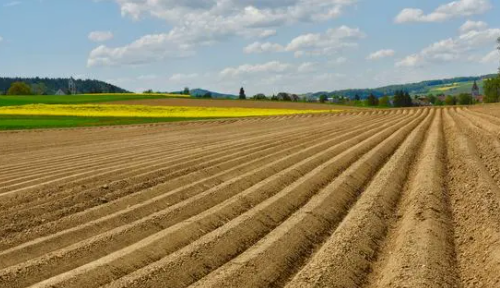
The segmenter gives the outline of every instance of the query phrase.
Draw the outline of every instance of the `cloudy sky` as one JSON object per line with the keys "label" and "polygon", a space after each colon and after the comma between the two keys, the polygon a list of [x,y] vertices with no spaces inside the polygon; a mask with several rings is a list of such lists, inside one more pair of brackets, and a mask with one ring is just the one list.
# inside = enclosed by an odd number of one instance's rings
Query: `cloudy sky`
{"label": "cloudy sky", "polygon": [[361,88],[446,77],[478,75],[495,72],[500,60],[500,54],[495,51],[495,39],[500,36],[500,3],[496,0],[383,0],[103,0],[0,0],[0,76],[35,76],[93,78],[103,80],[133,91],[151,89],[165,91],[179,90],[186,86],[237,94],[240,86],[244,86],[249,94],[285,91],[299,93],[350,88]]}

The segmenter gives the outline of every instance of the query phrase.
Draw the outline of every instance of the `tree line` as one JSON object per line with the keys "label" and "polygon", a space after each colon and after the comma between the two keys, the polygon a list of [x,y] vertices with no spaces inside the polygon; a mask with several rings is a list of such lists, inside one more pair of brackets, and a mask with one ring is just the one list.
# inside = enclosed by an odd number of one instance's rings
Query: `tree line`
{"label": "tree line", "polygon": [[[33,78],[28,78],[14,77],[12,78],[0,77],[0,94],[8,94],[9,90],[14,83],[18,83],[15,86],[14,91],[18,91],[21,87],[23,93],[29,92],[29,94],[21,94],[23,95],[54,95],[58,90],[62,90],[66,94],[70,94],[68,83],[69,83],[70,78],[41,78],[37,77]],[[77,93],[82,94],[111,93],[129,93],[128,91],[114,85],[102,81],[86,79],[87,80],[76,79],[78,80],[74,80],[77,88]],[[19,83],[25,84],[25,86]],[[13,94],[16,95],[21,95],[19,94]],[[27,86],[29,90],[26,89]]]}
{"label": "tree line", "polygon": [[[500,102],[500,66],[499,69],[497,77],[492,78],[485,80],[484,84],[485,102],[488,103],[493,103]],[[497,44],[498,44],[497,48],[500,53],[500,36],[497,40]]]}

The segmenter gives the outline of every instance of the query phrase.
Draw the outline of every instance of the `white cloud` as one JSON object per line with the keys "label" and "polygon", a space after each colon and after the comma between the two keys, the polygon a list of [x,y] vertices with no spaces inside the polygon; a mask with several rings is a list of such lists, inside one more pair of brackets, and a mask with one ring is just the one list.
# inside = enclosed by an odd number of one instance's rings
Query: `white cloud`
{"label": "white cloud", "polygon": [[308,73],[317,71],[318,67],[317,68],[317,63],[311,62],[303,62],[297,69],[297,71],[300,73]]}
{"label": "white cloud", "polygon": [[500,55],[498,51],[499,50],[494,50],[492,51],[480,59],[479,62],[484,64],[497,63],[498,63],[500,59]]}
{"label": "white cloud", "polygon": [[440,6],[432,12],[426,15],[423,10],[414,8],[405,8],[396,16],[395,21],[396,23],[419,22],[442,22],[454,18],[482,14],[491,9],[492,7],[490,0],[458,0]]}
{"label": "white cloud", "polygon": [[420,55],[416,54],[412,54],[414,55],[410,55],[399,61],[394,65],[397,67],[415,67],[423,64]]}
{"label": "white cloud", "polygon": [[16,6],[22,4],[22,2],[20,1],[12,1],[7,3],[6,3],[2,6],[7,7],[11,7]]}
{"label": "white cloud", "polygon": [[99,66],[135,65],[139,65],[169,58],[174,58],[185,57],[193,55],[194,53],[189,45],[184,45],[173,42],[170,34],[159,34],[155,35],[147,35],[126,46],[115,48],[109,48],[103,45],[100,46],[91,51],[87,63],[88,67]]}
{"label": "white cloud", "polygon": [[230,67],[223,69],[220,73],[221,76],[226,77],[231,77],[248,74],[267,73],[280,73],[284,72],[292,67],[291,65],[286,63],[282,63],[278,61],[272,61],[262,64],[254,64],[256,65],[249,64],[245,64],[238,67]]}
{"label": "white cloud", "polygon": [[462,34],[468,32],[472,30],[483,30],[487,28],[488,26],[488,24],[482,21],[475,21],[467,20],[460,28],[459,30]]}
{"label": "white cloud", "polygon": [[268,29],[263,31],[259,34],[259,38],[267,38],[273,36],[277,34],[277,31],[273,29]]}
{"label": "white cloud", "polygon": [[199,77],[200,76],[196,73],[188,74],[183,74],[179,73],[172,75],[169,79],[170,81],[178,83],[185,83],[190,81]]}
{"label": "white cloud", "polygon": [[342,64],[346,63],[348,59],[344,57],[338,57],[338,58],[328,61],[328,64],[334,66],[342,65]]}
{"label": "white cloud", "polygon": [[[474,59],[474,57],[469,55],[477,50],[493,46],[496,40],[500,35],[500,29],[494,28],[478,30],[471,30],[460,34],[458,37],[445,39],[434,43],[425,48],[416,54],[410,55],[396,63],[396,67],[411,67],[422,66],[426,64],[444,62],[457,61]],[[478,27],[483,29],[483,24]]]}
{"label": "white cloud", "polygon": [[391,49],[384,49],[371,53],[367,58],[367,60],[376,60],[388,57],[391,57],[395,55],[395,51]]}
{"label": "white cloud", "polygon": [[310,56],[320,56],[333,54],[344,48],[351,47],[357,47],[357,40],[365,37],[365,34],[358,28],[351,28],[347,26],[339,26],[341,27],[328,29],[325,33],[313,33],[301,35],[293,39],[286,45],[282,45],[274,43],[264,43],[256,42],[248,46],[243,50],[247,53],[280,52],[294,52],[295,57]]}
{"label": "white cloud", "polygon": [[148,74],[146,75],[141,75],[136,78],[139,80],[145,80],[149,81],[150,80],[154,80],[159,78],[159,76],[155,74]]}
{"label": "white cloud", "polygon": [[114,37],[112,32],[108,31],[93,31],[88,35],[88,39],[95,42],[102,42],[107,41],[113,38]]}
{"label": "white cloud", "polygon": [[244,52],[249,54],[252,53],[275,52],[281,52],[285,51],[285,47],[281,45],[267,42],[268,43],[266,43],[255,42],[251,44],[244,48]]}
{"label": "white cloud", "polygon": [[[265,38],[276,34],[276,28],[300,22],[308,22],[325,21],[339,16],[345,7],[352,5],[358,0],[282,0],[278,1],[256,0],[193,0],[185,1],[163,0],[114,0],[120,7],[122,16],[137,20],[143,17],[155,17],[163,20],[174,26],[169,32],[153,35],[146,35],[129,45],[116,48],[102,47],[92,53],[91,56],[102,56],[99,61],[92,57],[88,60],[89,65],[127,65],[131,63],[156,61],[164,59],[166,54],[185,54],[186,49],[193,53],[200,46],[209,45],[226,40],[232,37]],[[140,47],[136,43],[148,38],[162,37],[161,45],[155,45],[154,51],[147,45]],[[128,60],[129,56],[134,60]],[[172,52],[178,49],[177,53]]]}
{"label": "white cloud", "polygon": [[[303,51],[307,50],[320,52],[328,52],[334,50],[339,50],[340,48],[356,46],[358,44],[352,41],[366,37],[366,35],[358,28],[351,28],[347,26],[340,26],[340,27],[327,30],[325,33],[309,34],[301,35],[295,38],[287,45],[286,50],[289,51]],[[328,53],[321,53],[326,54]]]}

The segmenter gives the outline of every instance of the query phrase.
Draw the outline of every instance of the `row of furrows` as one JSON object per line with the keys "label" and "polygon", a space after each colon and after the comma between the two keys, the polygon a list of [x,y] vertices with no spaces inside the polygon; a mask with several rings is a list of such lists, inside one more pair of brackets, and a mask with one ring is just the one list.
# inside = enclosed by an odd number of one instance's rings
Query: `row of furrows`
{"label": "row of furrows", "polygon": [[[358,161],[349,166],[342,174],[331,182],[315,197],[309,202],[256,244],[193,285],[193,287],[256,287],[283,286],[287,281],[307,260],[316,247],[320,246],[337,227],[365,187],[406,138],[414,134],[415,128],[419,131],[423,131],[425,125],[419,122],[429,123],[432,116],[426,113],[402,127],[383,141],[379,142]],[[158,282],[151,286],[157,286]],[[143,285],[138,283],[137,287]]]}
{"label": "row of furrows", "polygon": [[42,149],[70,147],[84,143],[92,143],[106,141],[110,141],[123,138],[131,139],[138,137],[157,134],[160,132],[172,132],[181,131],[185,129],[197,129],[229,126],[240,125],[246,125],[254,123],[264,123],[269,122],[274,124],[283,121],[293,120],[294,121],[302,121],[306,119],[326,117],[335,117],[339,115],[347,116],[358,115],[355,113],[335,113],[331,114],[295,115],[268,117],[231,119],[198,121],[192,122],[184,122],[149,124],[118,126],[109,126],[86,128],[78,128],[50,129],[50,133],[55,141],[49,141],[44,137],[48,130],[31,130],[0,132],[0,151],[4,157],[9,157],[16,159],[23,156],[16,152],[21,151],[25,152],[26,138],[30,139],[29,145],[30,151],[37,151]]}
{"label": "row of furrows", "polygon": [[[430,112],[421,110],[399,111],[391,117],[385,116],[368,128],[326,135],[310,154],[302,152],[312,145],[301,146],[287,158],[288,164],[270,159],[265,169],[267,176],[252,178],[264,170],[250,169],[245,174],[222,179],[218,185],[175,191],[176,185],[159,193],[150,201],[146,191],[142,200],[122,214],[119,207],[112,213],[99,214],[90,222],[84,218],[80,225],[70,224],[56,235],[38,238],[0,253],[0,287],[99,287],[230,287],[496,287],[500,285],[500,214],[500,192],[497,175],[500,146],[496,132],[500,126],[494,120],[468,109],[435,109]],[[188,196],[173,201],[161,202],[177,193]],[[328,137],[340,138],[334,143],[328,143]]]}
{"label": "row of furrows", "polygon": [[[209,149],[218,150],[234,146],[239,142],[245,144],[250,139],[254,140],[256,135],[259,138],[266,138],[269,134],[268,133],[248,132],[242,135],[236,131],[233,133],[228,133],[223,137],[217,137],[215,141],[210,139],[210,142],[201,140],[188,145],[182,141],[178,141],[175,146],[170,143],[165,143],[165,139],[154,139],[154,142],[150,143],[148,149],[138,149],[138,147],[126,147],[124,153],[113,152],[110,157],[109,151],[99,152],[98,157],[90,157],[86,155],[81,156],[82,160],[75,163],[75,159],[66,159],[64,166],[57,162],[54,164],[50,163],[43,168],[45,174],[49,174],[50,179],[57,179],[60,175],[64,175],[74,170],[76,172],[80,166],[84,169],[95,168],[96,165],[102,169],[109,169],[113,167],[118,167],[126,161],[138,160],[145,159],[150,161],[158,158],[158,157],[186,155],[190,151],[191,153],[199,151],[203,152]],[[234,137],[241,136],[244,140],[240,140],[236,143],[220,144],[235,138]],[[42,181],[39,174],[32,173],[36,171],[30,170],[31,174],[36,174],[28,177],[35,178],[36,181]],[[4,187],[4,190],[12,190],[12,185]],[[90,151],[99,149],[89,147]],[[27,173],[22,171],[21,176]],[[55,173],[60,169],[61,173]],[[109,161],[112,159],[117,159],[114,161]],[[16,180],[12,178],[10,181]],[[69,167],[70,171],[67,171]]]}
{"label": "row of furrows", "polygon": [[[168,147],[182,144],[186,146],[186,142],[199,141],[202,136],[209,136],[214,139],[205,139],[205,141],[217,142],[219,138],[227,137],[233,134],[238,136],[240,129],[250,126],[233,126],[228,127],[213,127],[193,130],[193,129],[184,130],[177,133],[158,133],[149,138],[131,139],[127,139],[112,141],[108,141],[103,147],[102,142],[97,141],[85,146],[79,146],[77,151],[74,147],[68,148],[73,150],[67,151],[59,149],[51,151],[43,151],[30,155],[28,152],[29,158],[27,159],[16,158],[13,164],[8,164],[2,165],[3,169],[2,178],[11,178],[7,173],[14,173],[18,169],[26,169],[26,164],[29,160],[29,168],[32,173],[38,162],[43,165],[38,169],[58,167],[62,164],[68,164],[69,160],[74,160],[85,159],[91,156],[95,153],[112,158],[116,158],[120,152],[130,152],[132,148],[140,149],[143,147],[155,147],[160,144]],[[269,134],[280,129],[289,128],[293,125],[287,121],[283,125],[263,126],[259,132],[263,134]],[[306,121],[320,123],[321,119],[313,120]],[[304,123],[294,122],[294,124],[304,125]],[[45,165],[48,160],[51,167]],[[332,117],[322,117],[326,120]],[[346,117],[335,117],[341,119]],[[245,128],[244,132],[249,133]],[[109,155],[110,151],[113,154]]]}
{"label": "row of furrows", "polygon": [[[29,189],[34,189],[44,184],[53,186],[55,181],[62,181],[75,178],[81,178],[87,174],[91,177],[95,177],[95,167],[104,174],[109,174],[115,171],[109,171],[114,168],[118,171],[124,170],[137,169],[137,167],[133,167],[123,166],[123,164],[135,160],[131,165],[137,165],[136,162],[141,159],[140,154],[145,154],[141,157],[146,161],[143,167],[164,155],[176,158],[180,158],[179,156],[189,156],[194,153],[204,153],[211,148],[214,152],[229,148],[238,148],[234,145],[248,145],[249,141],[269,138],[269,135],[273,135],[272,131],[268,133],[256,131],[249,132],[247,131],[243,135],[237,131],[233,133],[229,132],[223,137],[217,137],[216,140],[209,140],[193,141],[193,143],[188,145],[182,142],[173,147],[169,143],[161,144],[162,139],[156,141],[149,150],[153,149],[158,154],[154,154],[150,151],[146,151],[134,149],[128,149],[125,155],[118,153],[114,153],[110,156],[106,153],[101,153],[100,158],[83,155],[86,159],[78,162],[71,159],[62,168],[58,162],[53,166],[49,164],[44,168],[46,176],[42,177],[30,170],[30,174],[36,174],[32,176],[23,176],[35,178],[29,181],[4,186],[3,191],[7,191],[11,194]],[[307,131],[307,126],[300,126],[303,131]],[[277,135],[286,135],[288,131],[286,130]],[[243,138],[237,140],[229,141],[239,136]],[[114,162],[109,160],[110,157],[117,158]],[[67,178],[62,179],[61,175],[66,175]],[[24,172],[19,175],[24,175],[28,173]],[[79,165],[84,167],[79,169]],[[162,145],[159,148],[158,143]],[[54,173],[60,170],[62,170],[58,173]],[[316,124],[321,125],[321,122]],[[131,155],[134,158],[130,159]],[[84,171],[79,173],[74,172]],[[18,189],[12,190],[14,188]]]}
{"label": "row of furrows", "polygon": [[[427,112],[418,111],[417,115],[396,123],[361,142],[316,168],[283,190],[220,227],[210,232],[181,248],[175,247],[172,252],[144,267],[126,265],[128,259],[123,259],[125,264],[121,271],[107,269],[99,278],[104,282],[125,274],[124,276],[109,283],[107,287],[157,287],[163,285],[169,287],[185,287],[192,284],[201,286],[230,287],[248,286],[265,287],[288,277],[292,267],[308,255],[315,243],[319,243],[338,222],[356,199],[359,192],[389,156],[414,128],[427,116]],[[88,284],[83,280],[68,274],[61,283],[72,285]],[[199,221],[206,219],[211,211],[198,216]],[[49,279],[45,284],[55,284]],[[151,258],[153,253],[144,251]],[[188,224],[180,223],[181,229]],[[92,276],[84,273],[85,278]]]}
{"label": "row of furrows", "polygon": [[[447,137],[448,167],[447,183],[449,187],[452,212],[454,225],[458,272],[461,278],[463,286],[470,287],[496,287],[500,286],[500,188],[485,164],[491,156],[498,158],[498,151],[493,146],[488,153],[481,155],[478,143],[482,138],[477,139],[465,123],[469,121],[477,126],[472,130],[480,131],[487,137],[498,142],[498,136],[490,134],[491,129],[500,127],[484,119],[475,118],[473,114],[468,111],[459,111],[449,110],[446,114],[445,128]],[[498,172],[498,161],[495,166]],[[465,114],[465,118],[460,116]]]}
{"label": "row of furrows", "polygon": [[[233,153],[226,152],[224,157],[216,153],[200,159],[199,164],[190,166],[185,169],[180,165],[173,165],[168,169],[160,170],[164,175],[155,172],[139,174],[135,178],[130,178],[126,181],[117,181],[104,188],[100,187],[92,190],[87,189],[80,193],[72,189],[54,196],[52,201],[46,201],[34,203],[30,202],[23,206],[16,206],[8,211],[2,212],[3,221],[11,224],[4,226],[2,231],[23,231],[31,226],[25,224],[36,219],[31,225],[36,225],[41,221],[45,222],[57,219],[67,211],[74,213],[90,208],[105,196],[106,203],[132,193],[131,197],[122,199],[121,203],[110,203],[116,211],[138,202],[158,195],[167,189],[191,183],[201,176],[206,177],[223,172],[219,177],[212,180],[212,186],[221,182],[221,177],[227,178],[236,173],[242,173],[242,169],[250,169],[253,165],[246,165],[241,163],[253,164],[251,160],[262,159],[267,157],[269,153],[281,152],[275,156],[284,155],[289,151],[294,150],[293,146],[289,148],[292,144],[303,146],[308,144],[302,142],[301,137],[292,141],[291,136],[297,136],[292,134],[283,139],[272,139],[271,144],[283,144],[279,145],[264,144],[268,147],[260,146],[239,150]],[[320,131],[311,130],[319,139],[331,137],[330,133],[339,133],[352,128],[332,129]],[[155,179],[151,185],[145,185],[145,175]],[[223,171],[230,168],[234,171],[231,175],[225,175]],[[28,194],[34,199],[39,200],[41,196]],[[151,188],[143,195],[136,192],[145,190]],[[305,139],[310,138],[308,133],[303,135]],[[357,126],[366,126],[363,122]],[[371,127],[378,123],[376,121]],[[184,164],[194,164],[188,162]],[[108,214],[111,209],[107,209]],[[210,183],[204,183],[205,186]],[[95,211],[91,211],[96,215]]]}
{"label": "row of furrows", "polygon": [[382,243],[389,225],[388,220],[394,212],[408,177],[408,172],[417,158],[431,121],[431,116],[416,129],[411,134],[382,168],[363,192],[357,202],[327,240],[322,244],[318,250],[292,279],[287,283],[286,287],[361,287],[366,280],[367,274],[372,268],[373,262],[377,255],[379,247]]}
{"label": "row of furrows", "polygon": [[448,192],[443,180],[447,174],[445,165],[446,161],[442,111],[440,110],[438,116],[432,124],[425,141],[416,159],[416,163],[409,171],[408,180],[403,191],[401,199],[393,217],[388,228],[384,241],[380,245],[380,250],[371,267],[372,272],[365,281],[365,287],[459,287],[460,282],[456,270],[456,259],[453,233],[452,218]]}
{"label": "row of furrows", "polygon": [[[50,239],[36,239],[22,247],[15,247],[2,255],[2,261],[7,261],[7,265],[13,264],[8,256],[30,254],[37,249],[41,249],[38,258],[28,260],[2,270],[2,283],[10,287],[20,287],[50,277],[47,283],[54,282],[63,286],[72,285],[81,286],[78,281],[89,281],[94,287],[104,280],[99,275],[106,272],[105,266],[121,265],[124,269],[112,278],[128,274],[133,267],[155,261],[151,257],[161,258],[161,255],[150,255],[161,242],[169,245],[172,252],[206,234],[211,230],[217,229],[230,219],[239,218],[248,210],[255,212],[255,207],[279,195],[283,198],[288,194],[279,191],[289,186],[292,180],[308,176],[292,191],[309,194],[315,194],[311,189],[304,189],[316,185],[326,185],[324,177],[335,177],[332,173],[340,173],[342,167],[347,166],[390,135],[409,121],[405,119],[396,121],[380,132],[374,127],[355,130],[329,140],[325,140],[309,148],[304,148],[281,159],[277,159],[257,169],[251,170],[238,177],[231,177],[207,190],[202,187],[191,188],[194,193],[187,199],[179,198],[174,206],[164,200],[179,194],[186,194],[189,188],[182,187],[159,196],[128,210],[116,213],[125,216],[113,215],[95,220],[110,225],[100,232],[100,223],[88,223],[60,233],[62,239],[66,235],[78,235],[82,230],[84,235],[74,244],[68,243],[58,246],[60,238],[51,242],[54,247],[50,248]],[[320,167],[329,175],[312,173]],[[141,215],[136,216],[140,208],[150,206]],[[289,196],[281,201],[300,201]],[[167,247],[162,246],[164,255],[169,254]],[[73,261],[88,254],[90,258]],[[302,195],[303,202],[308,199],[308,195]],[[46,254],[45,248],[54,251]],[[87,236],[99,234],[91,238]],[[64,269],[72,269],[66,273]],[[37,245],[42,240],[43,245]],[[173,234],[179,237],[168,236]],[[129,265],[127,261],[134,262]]]}
{"label": "row of furrows", "polygon": [[[156,276],[150,275],[150,271],[154,275],[167,273],[166,277],[169,281],[168,286],[185,285],[193,281],[236,256],[246,248],[250,247],[292,215],[305,204],[311,201],[318,203],[311,198],[315,195],[324,195],[323,189],[344,170],[382,141],[411,120],[405,120],[381,131],[360,143],[359,139],[355,139],[358,144],[354,146],[350,143],[350,149],[332,158],[303,176],[293,183],[259,204],[247,211],[234,218],[227,224],[221,227],[221,217],[227,218],[227,214],[220,215],[216,218],[208,217],[215,213],[211,209],[196,217],[192,224],[188,223],[182,223],[173,227],[173,231],[163,231],[165,242],[170,233],[182,233],[187,227],[194,228],[202,223],[214,225],[212,232],[197,233],[197,237],[184,239],[180,245],[190,244],[177,252],[178,247],[172,247],[173,254],[167,255],[163,258],[159,257],[157,261],[129,275],[112,285],[119,285],[123,283],[134,282],[145,277],[154,281],[146,285],[158,285]],[[227,208],[224,204],[214,207],[216,211],[231,212],[223,208]],[[129,259],[134,260],[142,254],[133,253]],[[166,261],[172,265],[165,269],[161,268]],[[201,258],[196,260],[189,257],[193,253]],[[179,274],[181,266],[189,270]],[[187,268],[184,261],[189,261]],[[115,272],[114,277],[119,276]],[[137,285],[143,286],[143,282]],[[195,274],[197,278],[192,278]]]}
{"label": "row of furrows", "polygon": [[500,191],[493,177],[498,173],[499,146],[497,137],[490,132],[499,128],[497,124],[476,116],[467,109],[439,109],[425,137],[424,128],[415,131],[400,148],[377,175],[338,227],[329,238],[290,281],[286,282],[286,287],[498,287],[500,283],[500,235],[499,231]]}
{"label": "row of furrows", "polygon": [[[141,139],[153,136],[157,136],[166,132],[173,140],[177,137],[182,136],[188,131],[192,134],[204,133],[208,127],[211,134],[216,132],[223,133],[231,129],[238,129],[238,127],[244,127],[252,124],[245,121],[240,121],[231,123],[227,125],[206,125],[191,127],[179,127],[179,129],[172,129],[155,131],[155,133],[149,133],[142,135],[141,134],[135,137],[128,136],[124,138],[113,130],[109,131],[110,139],[108,139],[106,147],[100,147],[103,152],[117,152],[113,149],[118,149],[121,145],[129,143],[139,147],[145,145]],[[71,133],[63,137],[76,138],[85,143],[77,143],[81,146],[88,142],[88,145],[92,145],[97,146],[97,143],[103,142],[105,140],[96,141],[93,139],[95,135],[81,135],[79,131],[78,133]],[[64,148],[57,146],[57,149],[46,150],[42,151],[47,159],[55,160],[67,157],[64,152]],[[28,151],[22,155],[13,155],[14,158],[24,160],[31,156],[31,152]],[[294,123],[303,122],[292,118],[287,118],[286,121],[276,121],[272,123],[281,125],[285,124],[289,121],[293,120]],[[327,115],[320,117],[314,117],[311,119],[318,118],[331,118],[333,115]],[[55,137],[54,142],[58,143],[62,140]],[[12,170],[10,163],[5,163],[9,165],[4,167]],[[71,146],[66,149],[73,149],[73,147]],[[35,151],[35,153],[39,153],[41,151]],[[262,124],[266,122],[263,120]],[[305,121],[308,118],[304,118]]]}
{"label": "row of furrows", "polygon": [[[42,164],[41,168],[47,169],[46,161],[50,160],[49,164],[55,167],[59,167],[59,165],[67,163],[68,160],[73,160],[84,159],[93,154],[93,150],[112,159],[118,157],[120,152],[130,152],[132,148],[139,149],[146,147],[155,147],[160,144],[167,145],[172,145],[176,146],[197,139],[203,132],[208,130],[205,128],[199,128],[180,131],[175,133],[170,132],[163,135],[168,135],[167,139],[161,135],[154,135],[155,137],[148,141],[141,139],[136,139],[139,141],[131,141],[127,139],[106,142],[106,146],[102,147],[99,143],[93,143],[88,147],[78,147],[86,152],[82,153],[78,152],[76,154],[70,155],[63,150],[59,149],[50,153],[44,150],[42,155],[38,154],[25,156],[25,158],[31,156],[28,160],[30,160],[30,171],[33,172],[33,169],[37,163]],[[228,127],[215,127],[209,130],[210,135],[218,138],[229,134],[228,131],[237,131],[233,134],[238,134],[240,126],[234,126]],[[26,166],[15,164],[6,164],[1,167],[2,177],[7,179],[8,173],[13,173],[26,168]],[[272,129],[276,130],[276,128],[271,127],[265,130],[270,130],[268,133],[272,132]],[[216,135],[218,130],[222,135]],[[114,154],[109,155],[110,151]],[[164,139],[158,139],[159,136]],[[27,159],[18,159],[22,161]],[[100,147],[100,149],[92,149]]]}

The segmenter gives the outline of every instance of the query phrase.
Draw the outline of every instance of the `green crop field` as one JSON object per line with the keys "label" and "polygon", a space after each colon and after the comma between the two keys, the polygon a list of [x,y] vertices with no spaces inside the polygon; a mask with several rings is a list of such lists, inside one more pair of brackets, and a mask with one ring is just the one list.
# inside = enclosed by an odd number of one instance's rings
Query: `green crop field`
{"label": "green crop field", "polygon": [[130,100],[145,99],[160,99],[166,97],[163,95],[158,95],[150,94],[146,95],[140,94],[118,94],[114,95],[64,95],[60,96],[56,95],[41,95],[19,96],[0,96],[0,106],[14,106],[32,104],[74,104],[93,103],[106,102]]}
{"label": "green crop field", "polygon": [[[463,93],[471,93],[472,88],[474,81],[469,81],[471,82],[462,82],[450,84],[431,86],[429,92],[427,93],[438,95],[436,94],[457,95]],[[483,80],[479,80],[481,81],[477,81],[477,85],[479,86],[481,95],[483,92]]]}
{"label": "green crop field", "polygon": [[[36,116],[0,115],[0,130],[36,129],[47,128],[56,128],[75,127],[116,125],[139,124],[165,122],[185,121],[185,118],[149,118],[127,117],[85,117],[63,116]],[[137,94],[126,94],[104,95],[41,95],[19,96],[12,96],[0,95],[0,106],[15,106],[33,104],[81,104],[105,102],[144,99],[158,99],[165,98],[165,95],[157,95],[151,94],[147,95]],[[194,118],[188,120],[198,120],[200,119]]]}
{"label": "green crop field", "polygon": [[0,115],[0,130],[13,130],[32,129],[55,128],[83,127],[100,126],[122,125],[156,123],[186,121],[204,120],[207,118],[150,118],[128,117],[84,117],[62,116],[29,116],[7,115]]}

